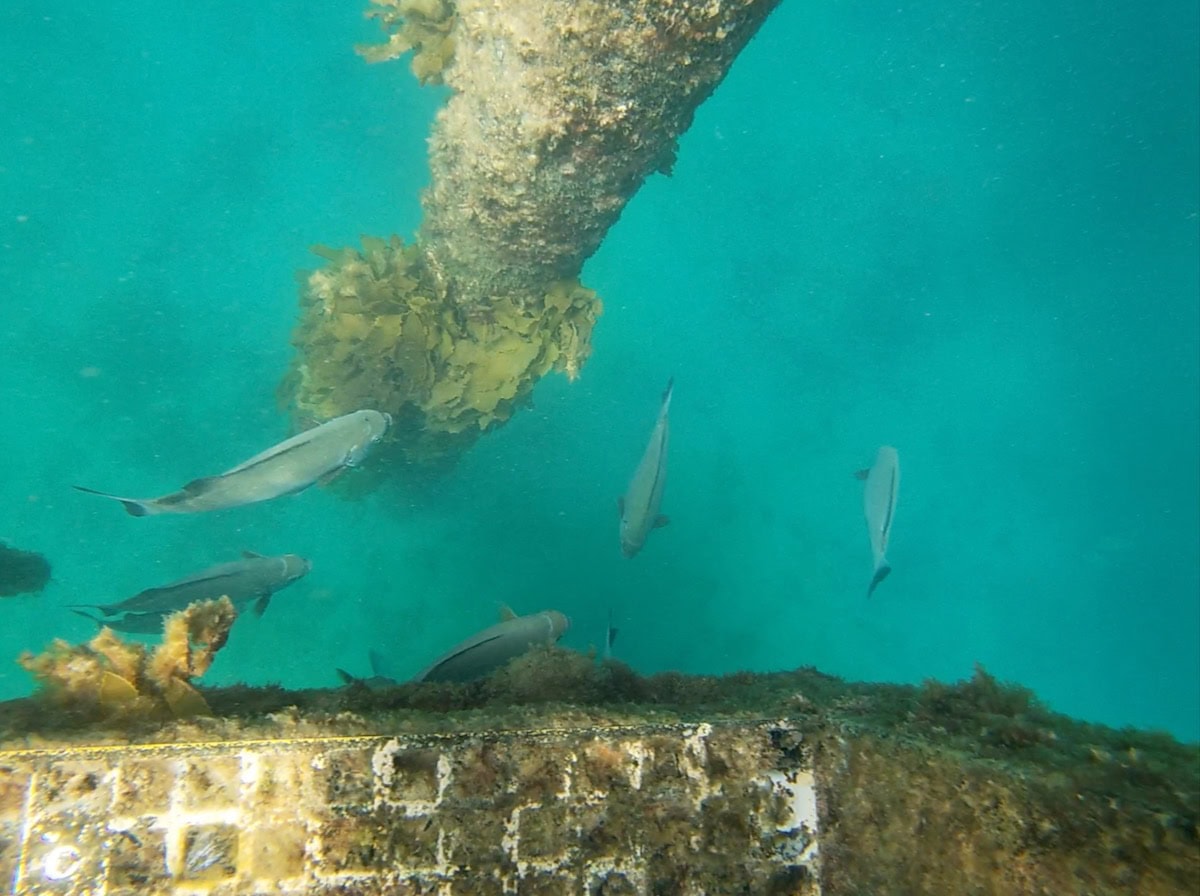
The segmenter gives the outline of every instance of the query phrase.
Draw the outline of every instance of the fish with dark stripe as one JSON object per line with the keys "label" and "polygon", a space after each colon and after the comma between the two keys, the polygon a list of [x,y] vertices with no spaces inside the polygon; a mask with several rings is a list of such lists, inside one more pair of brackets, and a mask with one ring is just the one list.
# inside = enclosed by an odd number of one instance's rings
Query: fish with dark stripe
{"label": "fish with dark stripe", "polygon": [[669,523],[669,518],[659,512],[665,483],[670,430],[669,411],[673,388],[673,377],[663,393],[657,419],[646,448],[624,494],[618,501],[620,517],[619,531],[621,551],[625,557],[632,558],[641,550],[650,532]]}
{"label": "fish with dark stripe", "polygon": [[562,613],[552,610],[519,617],[506,608],[503,621],[484,630],[457,645],[433,662],[412,680],[419,682],[466,682],[487,676],[511,660],[540,645],[553,645],[570,626],[569,619]]}
{"label": "fish with dark stripe", "polygon": [[301,491],[318,481],[327,481],[345,469],[359,464],[386,433],[392,422],[390,415],[367,408],[335,418],[296,435],[266,450],[222,474],[193,480],[174,493],[151,499],[126,498],[77,485],[80,491],[119,501],[132,516],[205,512],[250,504]]}
{"label": "fish with dark stripe", "polygon": [[[241,560],[216,565],[163,586],[147,589],[123,601],[101,605],[74,605],[73,611],[103,625],[126,632],[149,633],[161,631],[165,616],[184,609],[194,602],[228,596],[238,610],[253,602],[255,614],[261,615],[267,608],[273,594],[305,576],[311,569],[310,561],[302,557],[290,554],[270,557],[246,551]],[[88,613],[86,609],[96,609],[104,618]]]}
{"label": "fish with dark stripe", "polygon": [[882,446],[878,450],[874,466],[856,473],[857,478],[864,481],[864,511],[869,533],[874,565],[873,575],[867,591],[868,598],[891,570],[886,555],[889,544],[900,479],[900,469],[897,450],[890,446]]}

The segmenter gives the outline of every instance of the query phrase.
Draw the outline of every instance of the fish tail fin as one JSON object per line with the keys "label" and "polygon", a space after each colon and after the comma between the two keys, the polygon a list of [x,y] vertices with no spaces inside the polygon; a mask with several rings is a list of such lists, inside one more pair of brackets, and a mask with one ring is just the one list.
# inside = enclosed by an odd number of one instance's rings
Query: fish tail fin
{"label": "fish tail fin", "polygon": [[97,618],[91,614],[82,612],[84,610],[95,610],[107,617],[117,615],[118,611],[111,608],[107,605],[66,605],[66,608],[90,618]]}
{"label": "fish tail fin", "polygon": [[345,685],[351,685],[361,680],[340,668],[336,668],[336,672]]}
{"label": "fish tail fin", "polygon": [[118,501],[123,505],[127,513],[132,516],[139,517],[149,515],[150,511],[144,502],[134,499],[130,499],[88,488],[83,486],[75,485],[74,488],[82,492]]}
{"label": "fish tail fin", "polygon": [[71,608],[71,612],[88,619],[100,626],[108,625],[106,621],[92,614],[79,609],[75,609]]}
{"label": "fish tail fin", "polygon": [[891,568],[886,562],[882,562],[877,568],[868,588],[867,595],[869,598],[877,586],[881,582],[890,574]]}
{"label": "fish tail fin", "polygon": [[369,666],[373,675],[379,676],[383,675],[382,669],[384,664],[382,656],[378,650],[371,648],[368,652]]}

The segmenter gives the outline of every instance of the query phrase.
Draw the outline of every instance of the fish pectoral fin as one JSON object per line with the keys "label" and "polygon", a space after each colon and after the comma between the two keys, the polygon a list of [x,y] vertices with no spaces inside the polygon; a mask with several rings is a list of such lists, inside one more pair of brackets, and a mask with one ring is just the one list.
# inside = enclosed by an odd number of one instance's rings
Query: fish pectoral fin
{"label": "fish pectoral fin", "polygon": [[655,517],[652,528],[662,528],[670,524],[670,517],[660,514]]}
{"label": "fish pectoral fin", "polygon": [[195,496],[203,493],[211,488],[214,482],[220,479],[220,476],[209,476],[192,480],[183,486],[179,491],[190,496]]}
{"label": "fish pectoral fin", "polygon": [[261,595],[254,605],[254,611],[255,615],[261,617],[265,612],[271,600],[271,594],[267,594]]}
{"label": "fish pectoral fin", "polygon": [[619,516],[623,517],[625,510],[625,500],[623,496],[617,499],[617,505]]}
{"label": "fish pectoral fin", "polygon": [[327,486],[339,477],[350,465],[344,464],[322,475],[316,480],[318,485],[322,487]]}
{"label": "fish pectoral fin", "polygon": [[866,481],[869,475],[870,470],[867,468],[866,468],[855,471],[853,474],[855,478],[861,481]]}

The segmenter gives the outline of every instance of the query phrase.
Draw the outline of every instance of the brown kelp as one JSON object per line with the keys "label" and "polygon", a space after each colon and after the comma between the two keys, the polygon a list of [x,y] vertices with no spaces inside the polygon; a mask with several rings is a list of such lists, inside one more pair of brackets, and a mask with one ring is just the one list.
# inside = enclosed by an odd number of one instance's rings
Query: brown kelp
{"label": "brown kelp", "polygon": [[95,720],[144,719],[168,719],[210,714],[208,704],[190,682],[204,674],[223,645],[237,614],[228,596],[215,600],[197,602],[165,619],[162,642],[150,653],[144,644],[122,640],[107,626],[86,644],[73,645],[58,638],[39,656],[26,651],[17,661],[39,682],[38,698],[72,717]]}

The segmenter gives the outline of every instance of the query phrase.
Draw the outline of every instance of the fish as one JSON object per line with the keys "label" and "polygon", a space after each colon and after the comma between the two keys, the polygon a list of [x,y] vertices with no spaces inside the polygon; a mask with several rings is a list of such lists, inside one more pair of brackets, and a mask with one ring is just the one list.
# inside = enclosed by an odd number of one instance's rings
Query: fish
{"label": "fish", "polygon": [[[270,557],[247,551],[240,560],[216,565],[163,586],[145,590],[125,600],[109,604],[70,605],[68,609],[121,631],[145,633],[159,631],[166,616],[184,609],[194,602],[228,596],[238,610],[253,602],[256,615],[263,615],[274,593],[305,576],[311,570],[311,563],[305,558],[292,554]],[[97,610],[103,618],[99,618],[83,610]]]}
{"label": "fish", "polygon": [[662,396],[659,413],[644,453],[622,497],[618,499],[620,548],[625,558],[633,558],[642,548],[651,530],[668,525],[671,520],[659,512],[666,479],[666,467],[669,438],[669,410],[673,389],[673,379],[671,377]]}
{"label": "fish", "polygon": [[466,682],[487,676],[515,658],[540,645],[553,645],[571,625],[568,617],[557,611],[551,610],[519,617],[506,607],[502,612],[503,620],[456,645],[423,670],[414,678],[413,682]]}
{"label": "fish", "polygon": [[35,552],[20,550],[9,546],[0,539],[0,596],[11,596],[19,594],[41,592],[52,579],[51,566],[44,556]]}
{"label": "fish", "polygon": [[371,649],[368,653],[371,675],[366,678],[355,676],[339,667],[335,670],[345,685],[360,685],[370,690],[380,690],[399,686],[398,681],[383,674],[381,670],[383,665],[382,658],[378,651]]}
{"label": "fish", "polygon": [[165,616],[158,613],[130,613],[106,619],[80,609],[71,608],[71,612],[95,622],[98,625],[127,633],[142,634],[162,634],[164,626]]}
{"label": "fish", "polygon": [[613,624],[613,615],[610,609],[608,616],[608,623],[606,631],[605,644],[603,654],[603,660],[609,660],[613,658],[613,647],[619,631]]}
{"label": "fish", "polygon": [[192,480],[176,492],[150,499],[128,498],[77,485],[76,490],[121,502],[128,514],[137,517],[162,514],[199,513],[247,505],[302,491],[318,481],[327,482],[346,469],[360,464],[391,427],[392,419],[388,413],[364,409],[332,419],[285,440],[221,474]]}
{"label": "fish", "polygon": [[868,528],[874,564],[873,575],[867,591],[868,598],[891,571],[886,555],[889,544],[900,479],[900,469],[897,449],[886,445],[879,448],[873,467],[856,472],[856,477],[864,481],[864,512]]}

